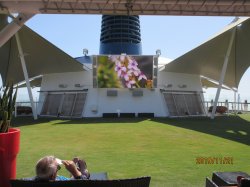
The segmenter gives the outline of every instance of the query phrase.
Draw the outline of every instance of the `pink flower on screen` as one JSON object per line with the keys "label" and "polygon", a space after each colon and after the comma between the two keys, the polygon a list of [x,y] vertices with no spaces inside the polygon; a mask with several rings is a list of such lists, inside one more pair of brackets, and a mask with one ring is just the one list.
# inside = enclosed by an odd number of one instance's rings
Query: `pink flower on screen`
{"label": "pink flower on screen", "polygon": [[147,77],[142,73],[141,72],[138,79],[139,81],[143,79],[147,80]]}
{"label": "pink flower on screen", "polygon": [[125,66],[124,66],[119,62],[117,62],[115,67],[115,71],[117,72],[118,77],[122,77],[125,72],[126,74],[126,70],[127,70]]}
{"label": "pink flower on screen", "polygon": [[137,76],[135,77],[139,76],[139,75],[141,72],[139,69],[137,70],[129,70],[127,73],[131,76]]}
{"label": "pink flower on screen", "polygon": [[118,77],[122,80],[123,84],[128,88],[133,88],[140,87],[140,82],[142,79],[147,80],[147,78],[145,74],[139,69],[137,61],[132,57],[130,56],[120,55],[122,56],[115,55],[111,55],[110,57],[109,55],[110,62],[111,60],[114,64],[115,62],[115,72],[116,72]]}
{"label": "pink flower on screen", "polygon": [[125,81],[129,81],[130,77],[130,74],[128,72],[123,74],[123,79],[124,77]]}
{"label": "pink flower on screen", "polygon": [[139,70],[138,67],[138,63],[134,60],[130,60],[128,64],[128,69],[131,70]]}
{"label": "pink flower on screen", "polygon": [[109,58],[111,61],[116,63],[119,62],[119,56],[117,55],[110,55]]}
{"label": "pink flower on screen", "polygon": [[121,55],[120,57],[120,61],[124,61],[126,56],[125,55]]}
{"label": "pink flower on screen", "polygon": [[134,80],[130,80],[126,82],[127,89],[128,88],[132,88],[132,86],[137,82]]}

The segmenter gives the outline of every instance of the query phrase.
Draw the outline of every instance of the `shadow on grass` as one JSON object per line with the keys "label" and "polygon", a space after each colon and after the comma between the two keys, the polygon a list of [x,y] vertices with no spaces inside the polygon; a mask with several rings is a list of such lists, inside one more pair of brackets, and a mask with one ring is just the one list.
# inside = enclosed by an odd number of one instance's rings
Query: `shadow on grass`
{"label": "shadow on grass", "polygon": [[55,118],[39,118],[38,120],[34,120],[33,117],[29,116],[24,116],[20,117],[17,117],[12,119],[11,123],[12,127],[17,127],[26,126],[39,124],[43,123],[47,123],[53,120],[55,120]]}
{"label": "shadow on grass", "polygon": [[192,130],[212,135],[220,137],[248,145],[250,145],[250,122],[238,116],[219,116],[212,120],[209,118],[186,118],[178,119],[160,118],[152,119],[152,121],[183,128]]}
{"label": "shadow on grass", "polygon": [[[34,118],[29,116],[25,117],[23,116],[21,117],[13,118],[12,122],[11,122],[13,127],[19,127],[23,126],[34,125],[38,124],[51,122],[53,125],[72,124],[94,124],[113,123],[119,124],[126,123],[137,123],[145,120],[148,118],[82,118],[76,119],[66,118],[46,117],[41,117],[36,120],[32,119]],[[55,120],[59,120],[57,121],[55,123]]]}
{"label": "shadow on grass", "polygon": [[[136,123],[148,120],[168,125],[179,127],[196,131],[220,137],[248,145],[250,145],[250,122],[238,116],[219,116],[212,120],[209,118],[176,118],[172,119],[168,118],[154,118],[150,119],[144,118],[92,118],[70,119],[48,118],[40,118],[34,121],[32,117],[22,117],[14,118],[12,122],[12,126],[15,127],[25,126],[51,122],[53,126],[54,125],[79,124],[85,125],[83,124],[99,124],[112,123],[116,124],[129,123]],[[53,121],[57,119],[59,121]]]}

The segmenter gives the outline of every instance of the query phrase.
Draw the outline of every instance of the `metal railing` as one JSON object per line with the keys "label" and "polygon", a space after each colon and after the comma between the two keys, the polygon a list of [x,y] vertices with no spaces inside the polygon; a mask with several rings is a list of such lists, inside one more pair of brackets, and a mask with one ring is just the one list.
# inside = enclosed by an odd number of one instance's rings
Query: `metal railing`
{"label": "metal railing", "polygon": [[[246,102],[229,102],[223,101],[225,102],[218,102],[217,106],[224,106],[228,108],[228,112],[250,112],[250,103]],[[213,101],[206,101],[205,100],[204,105],[207,109],[208,110],[212,105],[213,107]]]}
{"label": "metal railing", "polygon": [[[32,114],[32,111],[31,102],[27,101],[28,102],[24,101],[26,102],[16,102],[15,107],[15,113],[14,111],[15,116],[31,116]],[[27,109],[26,111],[24,110],[23,112],[19,112],[21,111],[17,109],[20,107],[25,107],[30,108],[30,110],[31,112],[27,112]],[[37,112],[39,102],[34,102],[36,110]]]}
{"label": "metal railing", "polygon": [[[232,113],[236,113],[240,112],[244,113],[245,112],[250,112],[250,103],[246,102],[229,102],[223,101],[225,102],[218,102],[217,106],[224,106],[228,108],[228,112]],[[28,115],[32,115],[32,112],[31,114],[27,114],[23,113],[22,114],[18,114],[17,109],[20,106],[31,107],[31,103],[27,101],[28,102],[16,102],[15,109],[15,116],[18,116],[22,115],[23,116]],[[212,105],[213,107],[213,102],[211,101],[204,101],[204,105],[207,109],[207,112]],[[40,102],[35,102],[36,111],[37,111],[39,103]]]}

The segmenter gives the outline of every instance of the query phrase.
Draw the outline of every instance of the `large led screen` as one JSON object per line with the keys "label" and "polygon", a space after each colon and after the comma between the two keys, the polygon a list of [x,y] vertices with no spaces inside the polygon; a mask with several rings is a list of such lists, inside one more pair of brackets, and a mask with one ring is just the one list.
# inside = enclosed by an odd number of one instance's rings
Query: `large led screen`
{"label": "large led screen", "polygon": [[118,55],[112,55],[108,56],[96,56],[96,63],[97,67],[96,71],[97,85],[98,88],[153,88],[153,56],[140,56]]}

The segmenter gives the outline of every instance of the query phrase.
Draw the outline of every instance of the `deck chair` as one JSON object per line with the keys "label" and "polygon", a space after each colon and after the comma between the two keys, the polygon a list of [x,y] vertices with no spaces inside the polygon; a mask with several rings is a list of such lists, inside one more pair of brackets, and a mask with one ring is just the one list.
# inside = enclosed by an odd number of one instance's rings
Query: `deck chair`
{"label": "deck chair", "polygon": [[96,173],[90,173],[90,180],[108,180],[108,176],[107,172],[100,172]]}
{"label": "deck chair", "polygon": [[218,187],[212,180],[207,177],[206,178],[206,187]]}
{"label": "deck chair", "polygon": [[250,185],[250,179],[248,178],[243,178],[245,179],[241,179],[241,183],[240,187],[249,187]]}
{"label": "deck chair", "polygon": [[34,181],[20,180],[16,179],[14,180],[10,180],[11,186],[14,187],[149,187],[151,177],[147,176],[145,177],[133,178],[129,179],[125,179],[105,180],[78,180],[58,181],[52,181],[46,182]]}

